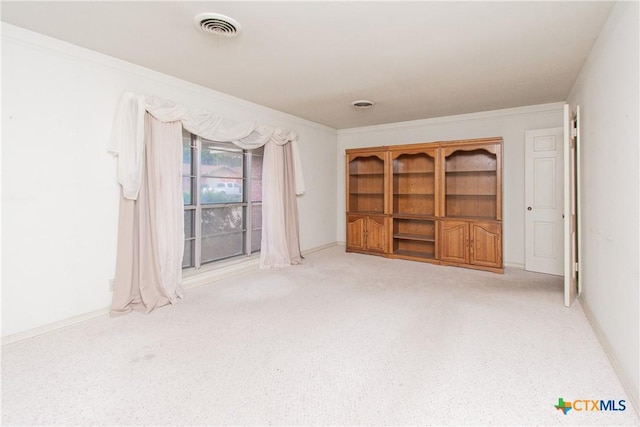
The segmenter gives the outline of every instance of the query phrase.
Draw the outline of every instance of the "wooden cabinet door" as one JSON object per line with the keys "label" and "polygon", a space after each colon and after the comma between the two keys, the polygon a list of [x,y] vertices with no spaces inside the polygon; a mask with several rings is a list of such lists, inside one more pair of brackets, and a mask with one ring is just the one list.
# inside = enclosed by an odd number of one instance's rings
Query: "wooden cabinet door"
{"label": "wooden cabinet door", "polygon": [[346,245],[347,249],[360,250],[366,250],[365,242],[366,216],[357,215],[347,215],[347,236]]}
{"label": "wooden cabinet door", "polygon": [[387,242],[388,238],[387,233],[387,229],[384,217],[377,217],[373,216],[367,218],[367,223],[365,235],[366,247],[368,251],[386,253]]}
{"label": "wooden cabinet door", "polygon": [[469,224],[464,221],[441,221],[439,237],[440,241],[440,260],[447,262],[462,263],[469,264]]}
{"label": "wooden cabinet door", "polygon": [[501,225],[497,223],[487,222],[473,222],[471,226],[470,259],[470,263],[476,265],[490,267],[502,268],[502,246]]}
{"label": "wooden cabinet door", "polygon": [[386,218],[381,216],[347,215],[347,243],[346,241],[347,250],[382,253],[387,253],[388,238],[387,229]]}

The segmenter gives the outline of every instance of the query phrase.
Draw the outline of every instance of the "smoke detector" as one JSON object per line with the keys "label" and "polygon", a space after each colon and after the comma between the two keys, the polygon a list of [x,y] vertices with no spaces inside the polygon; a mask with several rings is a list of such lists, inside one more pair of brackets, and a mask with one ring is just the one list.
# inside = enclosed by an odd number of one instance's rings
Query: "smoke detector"
{"label": "smoke detector", "polygon": [[372,101],[368,100],[358,100],[352,102],[352,106],[357,109],[368,109],[374,106],[376,104]]}
{"label": "smoke detector", "polygon": [[198,28],[205,32],[229,38],[239,36],[242,32],[242,28],[238,22],[232,18],[218,13],[202,13],[195,16],[194,21]]}

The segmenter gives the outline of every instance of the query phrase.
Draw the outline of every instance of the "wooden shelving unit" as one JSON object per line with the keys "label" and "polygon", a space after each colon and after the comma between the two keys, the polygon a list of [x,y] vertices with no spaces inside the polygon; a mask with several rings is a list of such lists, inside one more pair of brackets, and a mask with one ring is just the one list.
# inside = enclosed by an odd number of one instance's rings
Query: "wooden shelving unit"
{"label": "wooden shelving unit", "polygon": [[419,258],[422,260],[436,260],[436,226],[435,219],[413,219],[393,217],[393,232],[392,239],[393,250],[392,254],[401,257]]}
{"label": "wooden shelving unit", "polygon": [[386,190],[387,186],[387,152],[383,149],[364,149],[347,156],[347,250],[380,255],[386,255],[388,251],[388,230],[387,205],[388,195]]}
{"label": "wooden shelving unit", "polygon": [[457,147],[445,147],[442,152],[444,167],[444,188],[443,195],[445,203],[443,216],[450,218],[481,218],[497,220],[498,215],[497,211],[498,177],[498,154],[494,146],[465,146]]}
{"label": "wooden shelving unit", "polygon": [[441,199],[443,219],[440,223],[440,264],[457,265],[502,272],[502,163],[501,142],[481,143],[453,144],[449,146],[442,146],[440,150],[440,162],[442,166],[442,180]]}
{"label": "wooden shelving unit", "polygon": [[486,138],[484,139],[453,141],[347,150],[347,251],[374,253],[390,257],[502,272],[502,138]]}
{"label": "wooden shelving unit", "polygon": [[437,175],[436,171],[437,149],[426,147],[407,151],[401,148],[391,147],[390,152],[390,161],[392,181],[391,195],[392,199],[392,209],[391,213],[393,230],[390,243],[391,256],[411,259],[426,260],[435,260],[437,251],[436,244],[436,189]]}
{"label": "wooden shelving unit", "polygon": [[348,183],[349,206],[348,211],[353,212],[362,213],[366,212],[379,214],[384,212],[385,190],[385,156],[383,152],[382,158],[375,154],[368,156],[359,156],[355,157],[349,162],[348,169]]}

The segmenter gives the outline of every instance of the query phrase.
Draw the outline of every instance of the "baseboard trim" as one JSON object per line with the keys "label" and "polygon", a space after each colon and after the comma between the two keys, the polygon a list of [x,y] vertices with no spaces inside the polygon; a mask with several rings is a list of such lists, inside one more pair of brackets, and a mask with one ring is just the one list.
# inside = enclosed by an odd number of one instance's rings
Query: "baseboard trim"
{"label": "baseboard trim", "polygon": [[504,266],[504,267],[513,268],[523,270],[525,269],[525,265],[520,263],[506,263],[505,261]]}
{"label": "baseboard trim", "polygon": [[313,248],[308,250],[302,251],[302,255],[304,256],[315,252],[330,248],[338,245],[340,243],[336,242],[331,243],[319,246]]}
{"label": "baseboard trim", "polygon": [[101,309],[55,322],[14,334],[2,337],[2,346],[8,345],[50,333],[54,331],[64,329],[101,317],[109,315],[110,309],[109,307]]}
{"label": "baseboard trim", "polygon": [[630,382],[623,374],[620,365],[610,344],[602,330],[599,327],[588,305],[584,300],[580,299],[579,302],[592,329],[609,360],[613,368],[625,391],[629,396],[632,402],[632,406],[640,417],[640,397],[631,386]]}

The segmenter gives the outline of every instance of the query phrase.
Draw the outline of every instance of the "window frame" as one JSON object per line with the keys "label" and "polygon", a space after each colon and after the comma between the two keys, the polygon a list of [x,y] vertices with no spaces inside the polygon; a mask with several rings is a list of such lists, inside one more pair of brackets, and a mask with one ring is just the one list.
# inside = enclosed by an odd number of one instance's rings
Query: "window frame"
{"label": "window frame", "polygon": [[[260,244],[257,250],[252,250],[252,243],[259,243],[261,238],[262,224],[256,229],[253,219],[253,208],[262,207],[262,193],[257,201],[252,199],[252,185],[255,180],[252,174],[252,166],[255,157],[264,157],[264,151],[242,149],[230,143],[207,140],[183,129],[183,148],[186,140],[190,137],[190,143],[189,147],[191,155],[190,175],[185,175],[183,170],[182,178],[190,178],[191,204],[183,204],[184,212],[189,212],[192,233],[191,237],[185,234],[184,244],[186,254],[187,244],[191,245],[191,258],[186,266],[184,256],[182,268],[183,272],[196,271],[205,266],[215,265],[227,261],[253,257],[260,252]],[[225,178],[202,174],[202,158],[203,146],[206,142],[214,144],[221,153],[225,151],[242,154],[242,177],[228,179],[242,180],[242,199],[238,202],[208,203],[202,203],[202,190],[203,178]],[[242,227],[238,233],[243,234],[241,253],[203,262],[202,257],[202,224],[203,210],[223,208],[238,207],[242,210]],[[258,180],[262,181],[262,169]],[[229,144],[228,150],[223,146]]]}

